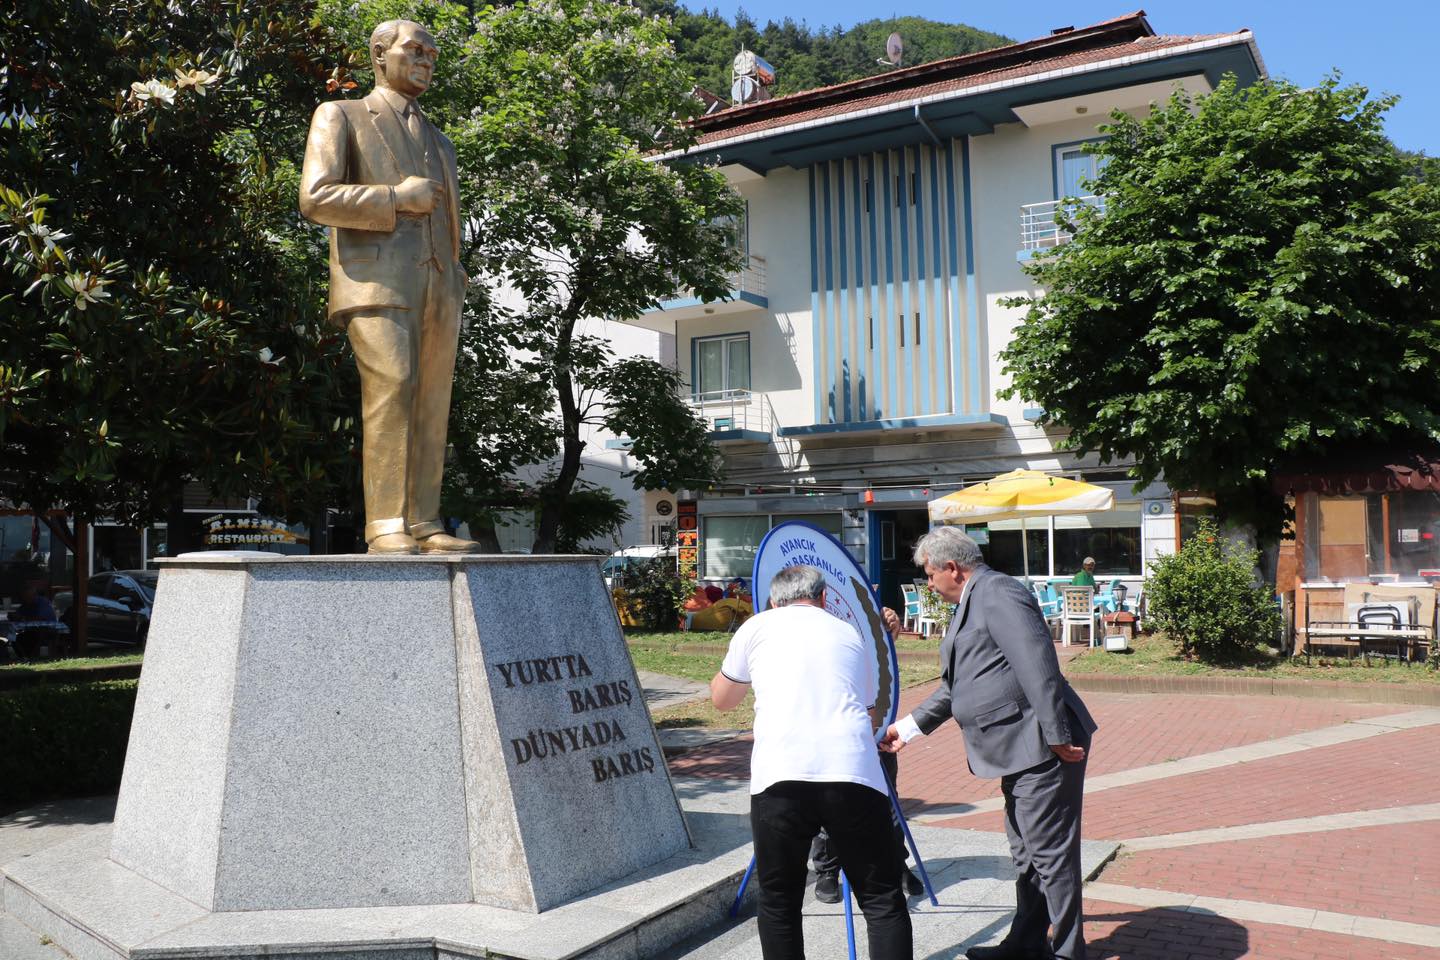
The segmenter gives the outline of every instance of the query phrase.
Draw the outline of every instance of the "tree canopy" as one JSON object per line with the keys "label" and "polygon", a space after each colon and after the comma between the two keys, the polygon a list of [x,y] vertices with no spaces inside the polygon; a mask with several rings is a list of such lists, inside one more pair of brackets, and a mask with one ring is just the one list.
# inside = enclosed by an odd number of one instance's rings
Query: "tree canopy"
{"label": "tree canopy", "polygon": [[352,478],[351,366],[343,359],[340,336],[323,328],[323,294],[314,277],[325,260],[324,235],[302,223],[294,209],[296,170],[309,109],[345,76],[345,54],[310,19],[314,10],[305,0],[126,0],[98,5],[67,0],[28,0],[20,5],[24,29],[0,34],[0,258],[0,481],[5,495],[21,506],[138,521],[157,515],[192,477],[229,496],[265,496],[280,513],[298,514],[333,500]]}
{"label": "tree canopy", "polygon": [[773,92],[781,95],[875,75],[890,68],[876,62],[886,54],[886,40],[891,32],[900,32],[904,43],[904,64],[918,64],[986,49],[1012,42],[1004,36],[960,24],[944,23],[912,16],[867,20],[846,29],[836,26],[815,28],[787,17],[762,24],[742,8],[731,23],[713,9],[689,10],[673,0],[640,0],[642,8],[673,23],[672,36],[678,58],[700,86],[724,98],[730,89],[732,60],[743,46],[758,53],[777,69],[777,82]]}
{"label": "tree canopy", "polygon": [[1440,185],[1416,179],[1382,133],[1382,117],[1394,101],[1332,78],[1310,90],[1275,80],[1242,89],[1228,79],[1211,95],[1194,99],[1180,93],[1141,120],[1117,112],[1094,149],[1104,166],[1090,190],[1104,197],[1103,210],[1074,207],[1074,240],[1026,268],[1042,292],[1010,301],[1029,308],[1002,358],[1012,384],[1005,394],[1021,396],[1045,409],[1045,421],[1069,428],[1068,445],[1109,459],[1134,458],[1134,479],[1215,492],[1222,511],[1235,520],[1256,522],[1262,536],[1278,533],[1284,508],[1269,479],[1278,462],[1342,443],[1434,436],[1440,424],[1433,383],[1440,352]]}

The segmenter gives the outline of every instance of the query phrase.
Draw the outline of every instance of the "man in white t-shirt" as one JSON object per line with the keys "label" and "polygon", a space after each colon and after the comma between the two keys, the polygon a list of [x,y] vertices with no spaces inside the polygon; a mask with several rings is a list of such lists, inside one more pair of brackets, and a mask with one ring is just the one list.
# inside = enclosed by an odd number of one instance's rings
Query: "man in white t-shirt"
{"label": "man in white t-shirt", "polygon": [[901,882],[904,871],[892,835],[888,789],[877,755],[870,712],[877,696],[875,653],[852,626],[824,611],[824,572],[806,565],[783,568],[769,584],[771,608],[753,617],[736,632],[720,670],[711,681],[711,699],[721,712],[735,708],[752,688],[756,696],[751,776],[751,816],[759,891],[759,933],[764,960],[804,960],[801,920],[810,841],[824,827],[866,918],[870,960],[909,960],[912,956],[912,929]]}

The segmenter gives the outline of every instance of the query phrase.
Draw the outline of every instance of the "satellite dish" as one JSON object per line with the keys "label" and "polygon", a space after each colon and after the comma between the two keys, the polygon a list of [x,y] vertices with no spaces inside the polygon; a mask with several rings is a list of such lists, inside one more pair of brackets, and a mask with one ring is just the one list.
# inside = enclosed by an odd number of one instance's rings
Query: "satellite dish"
{"label": "satellite dish", "polygon": [[886,42],[886,54],[887,58],[893,65],[898,66],[901,64],[903,52],[903,45],[901,37],[898,32],[892,32],[889,36]]}

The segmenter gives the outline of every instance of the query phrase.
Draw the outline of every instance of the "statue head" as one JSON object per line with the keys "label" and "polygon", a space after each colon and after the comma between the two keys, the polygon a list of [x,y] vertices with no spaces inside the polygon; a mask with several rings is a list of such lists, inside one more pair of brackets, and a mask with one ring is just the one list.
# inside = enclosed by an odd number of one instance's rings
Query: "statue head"
{"label": "statue head", "polygon": [[370,39],[370,52],[377,87],[387,88],[411,99],[417,98],[427,90],[431,83],[438,54],[434,38],[423,25],[410,20],[389,20],[376,25]]}

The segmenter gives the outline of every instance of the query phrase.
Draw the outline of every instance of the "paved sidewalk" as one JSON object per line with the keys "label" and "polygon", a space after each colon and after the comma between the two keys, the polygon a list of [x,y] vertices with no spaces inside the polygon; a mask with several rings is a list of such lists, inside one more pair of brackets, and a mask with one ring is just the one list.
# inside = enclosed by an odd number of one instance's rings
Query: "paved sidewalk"
{"label": "paved sidewalk", "polygon": [[[1093,960],[1198,960],[1440,957],[1440,721],[1440,709],[1282,697],[1084,693],[1099,723],[1087,782],[1085,838],[1119,840],[1122,851],[1087,887],[1087,935]],[[913,823],[999,833],[1003,830],[997,781],[980,781],[968,774],[959,730],[949,724],[933,736],[912,743],[901,757],[899,790]],[[675,771],[695,776],[745,777],[749,743],[734,742],[705,748],[672,762]],[[907,690],[901,708],[908,709],[934,686]]]}

